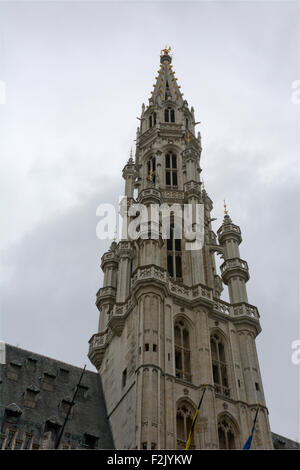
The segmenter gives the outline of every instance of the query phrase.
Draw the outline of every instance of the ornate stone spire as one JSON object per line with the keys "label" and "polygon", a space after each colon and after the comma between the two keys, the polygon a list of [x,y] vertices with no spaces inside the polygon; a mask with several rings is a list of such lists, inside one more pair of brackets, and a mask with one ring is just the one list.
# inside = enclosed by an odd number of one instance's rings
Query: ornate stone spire
{"label": "ornate stone spire", "polygon": [[181,87],[177,82],[177,78],[175,77],[175,73],[172,67],[172,58],[170,54],[171,47],[162,49],[160,57],[160,68],[157,73],[159,74],[155,77],[156,81],[154,85],[153,84],[154,89],[151,93],[151,97],[149,100],[149,107],[152,104],[162,104],[162,102],[167,101],[175,103],[178,105],[183,105],[183,94],[180,89]]}

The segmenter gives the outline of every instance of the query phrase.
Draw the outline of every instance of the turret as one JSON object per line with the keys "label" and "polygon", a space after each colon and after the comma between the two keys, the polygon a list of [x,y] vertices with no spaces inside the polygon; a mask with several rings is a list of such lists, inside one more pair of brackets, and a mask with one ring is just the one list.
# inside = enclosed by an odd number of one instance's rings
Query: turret
{"label": "turret", "polygon": [[135,172],[135,165],[132,156],[132,150],[131,150],[129,159],[123,170],[122,174],[125,181],[125,196],[132,199],[133,197],[134,186]]}
{"label": "turret", "polygon": [[248,263],[240,258],[239,247],[242,240],[240,228],[232,222],[227,210],[225,202],[224,203],[225,213],[223,223],[217,232],[219,243],[224,249],[224,263],[220,266],[223,282],[228,285],[230,301],[233,304],[241,302],[248,302],[246,287],[246,283],[249,279]]}

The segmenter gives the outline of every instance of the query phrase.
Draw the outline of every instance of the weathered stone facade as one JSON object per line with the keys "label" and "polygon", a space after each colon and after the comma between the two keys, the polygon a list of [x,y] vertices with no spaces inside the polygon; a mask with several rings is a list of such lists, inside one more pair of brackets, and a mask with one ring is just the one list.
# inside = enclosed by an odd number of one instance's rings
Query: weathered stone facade
{"label": "weathered stone facade", "polygon": [[[54,449],[57,437],[61,430],[82,371],[77,367],[6,344],[0,367],[0,449]],[[107,416],[99,374],[89,371],[85,371],[59,446],[60,449],[87,449],[91,448],[110,449],[114,447]]]}
{"label": "weathered stone facade", "polygon": [[[186,251],[186,240],[163,240],[160,224],[156,228],[156,237],[126,240],[124,232],[119,243],[113,242],[109,251],[102,256],[101,266],[104,273],[103,287],[98,291],[96,304],[100,312],[99,330],[90,340],[89,357],[101,375],[108,414],[116,448],[141,449],[166,449],[183,448],[192,419],[204,387],[208,383],[192,446],[200,449],[241,448],[247,439],[252,425],[257,403],[261,404],[252,449],[272,449],[271,434],[254,338],[261,332],[258,309],[248,302],[246,287],[249,275],[247,262],[240,258],[239,246],[242,240],[240,228],[234,224],[226,211],[223,223],[216,234],[212,228],[212,201],[200,181],[200,160],[202,149],[200,132],[196,137],[194,109],[188,107],[173,72],[169,53],[165,49],[161,56],[161,63],[148,107],[143,106],[137,134],[135,160],[131,157],[123,170],[128,209],[136,202],[146,205],[149,211],[152,204],[203,204],[205,219],[205,242],[202,250]],[[219,299],[224,286],[228,286],[230,303]],[[216,254],[223,259],[219,275],[216,266]],[[141,233],[148,234],[148,226],[142,226]]]}

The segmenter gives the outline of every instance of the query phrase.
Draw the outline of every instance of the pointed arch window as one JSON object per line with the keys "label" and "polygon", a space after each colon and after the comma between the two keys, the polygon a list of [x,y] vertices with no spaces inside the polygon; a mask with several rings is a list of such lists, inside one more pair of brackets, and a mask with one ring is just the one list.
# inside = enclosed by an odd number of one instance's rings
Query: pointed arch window
{"label": "pointed arch window", "polygon": [[165,172],[166,178],[166,186],[175,187],[179,186],[178,185],[177,168],[177,156],[171,152],[166,154],[165,158],[165,162],[166,174]]}
{"label": "pointed arch window", "polygon": [[175,280],[182,282],[182,248],[181,239],[175,238],[175,231],[174,224],[170,224],[170,236],[167,240],[167,267],[169,275]]}
{"label": "pointed arch window", "polygon": [[165,121],[166,122],[176,123],[175,122],[175,110],[173,108],[169,107],[167,108],[166,108],[164,113]]}
{"label": "pointed arch window", "polygon": [[[183,402],[180,406],[177,407],[176,420],[177,447],[177,449],[184,449],[189,433],[190,432],[195,411],[191,405],[187,402]],[[193,434],[190,448],[192,449],[195,448],[194,436]]]}
{"label": "pointed arch window", "polygon": [[191,382],[190,351],[190,339],[189,330],[186,324],[182,319],[175,324],[174,328],[175,350],[175,369],[176,377],[183,380],[187,382]]}
{"label": "pointed arch window", "polygon": [[148,181],[153,181],[151,182],[155,183],[156,178],[156,160],[154,156],[152,158],[151,156],[147,162],[147,177]]}
{"label": "pointed arch window", "polygon": [[211,347],[212,362],[213,376],[215,387],[216,392],[226,396],[230,396],[230,391],[228,381],[228,367],[226,359],[224,343],[219,334],[213,334],[210,341]]}
{"label": "pointed arch window", "polygon": [[228,417],[224,416],[218,420],[218,431],[219,445],[219,449],[236,449],[236,435],[234,427],[231,421]]}
{"label": "pointed arch window", "polygon": [[151,128],[156,125],[156,112],[152,113],[149,117],[149,128]]}

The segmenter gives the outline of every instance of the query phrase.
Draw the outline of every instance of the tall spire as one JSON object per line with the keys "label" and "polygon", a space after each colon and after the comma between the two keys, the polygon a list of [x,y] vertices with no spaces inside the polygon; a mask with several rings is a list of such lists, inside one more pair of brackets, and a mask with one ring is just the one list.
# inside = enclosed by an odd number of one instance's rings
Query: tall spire
{"label": "tall spire", "polygon": [[167,48],[161,50],[160,57],[160,68],[157,73],[159,74],[155,77],[156,81],[154,85],[153,84],[154,89],[151,93],[151,97],[149,100],[149,105],[154,104],[161,104],[162,102],[169,101],[181,106],[183,103],[183,94],[180,89],[181,87],[177,82],[177,78],[175,77],[175,73],[172,67],[172,58],[170,54],[171,47]]}

